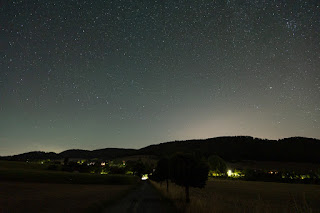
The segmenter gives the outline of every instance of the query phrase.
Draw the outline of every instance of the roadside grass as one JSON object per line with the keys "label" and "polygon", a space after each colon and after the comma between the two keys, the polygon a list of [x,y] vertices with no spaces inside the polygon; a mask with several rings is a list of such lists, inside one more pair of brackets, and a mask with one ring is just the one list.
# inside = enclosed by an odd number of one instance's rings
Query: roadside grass
{"label": "roadside grass", "polygon": [[191,188],[190,193],[191,203],[186,205],[185,200],[184,188],[171,183],[170,182],[169,193],[166,192],[166,185],[152,182],[155,187],[163,193],[163,195],[167,197],[173,201],[180,212],[195,213],[213,212],[220,213],[234,212],[263,213],[291,212],[302,213],[311,213],[320,212],[320,186],[316,185],[291,184],[281,183],[259,182],[210,179],[204,189]]}

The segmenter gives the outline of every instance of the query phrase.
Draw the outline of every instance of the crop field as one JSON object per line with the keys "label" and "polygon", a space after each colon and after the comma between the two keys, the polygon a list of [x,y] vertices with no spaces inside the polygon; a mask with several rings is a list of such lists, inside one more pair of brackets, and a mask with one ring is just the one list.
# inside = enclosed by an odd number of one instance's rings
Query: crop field
{"label": "crop field", "polygon": [[0,213],[8,213],[13,212],[17,213],[30,212],[40,212],[47,213],[66,212],[70,213],[77,212],[98,212],[104,208],[108,204],[116,200],[124,194],[131,188],[134,186],[130,185],[114,185],[80,184],[64,184],[42,183],[5,182],[0,181]]}
{"label": "crop field", "polygon": [[153,183],[164,195],[172,200],[181,212],[215,212],[219,213],[236,212],[260,213],[288,212],[311,213],[320,212],[320,185],[291,184],[283,183],[260,182],[246,181],[210,179],[204,189],[191,188],[190,193],[191,202],[189,206],[185,204],[185,199],[184,188],[170,183],[169,193],[166,193],[166,184]]}
{"label": "crop field", "polygon": [[0,159],[0,169],[5,170],[42,170],[46,169],[47,166],[39,163],[30,163],[15,161],[1,161]]}
{"label": "crop field", "polygon": [[118,199],[132,188],[134,188],[138,182],[138,178],[133,176],[119,175],[103,175],[63,172],[49,171],[45,165],[33,163],[0,161],[0,213],[38,212],[98,212],[103,209],[107,205]]}

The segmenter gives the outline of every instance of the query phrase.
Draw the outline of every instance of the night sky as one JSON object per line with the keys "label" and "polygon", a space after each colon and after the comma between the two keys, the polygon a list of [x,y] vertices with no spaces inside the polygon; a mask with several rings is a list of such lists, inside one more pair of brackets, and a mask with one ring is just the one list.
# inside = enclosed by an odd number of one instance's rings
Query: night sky
{"label": "night sky", "polygon": [[93,149],[112,147],[127,148],[139,148],[152,144],[176,140],[196,139],[223,136],[246,135],[263,138],[274,139],[295,136],[320,138],[320,2],[316,0],[297,1],[249,0],[174,1],[164,0],[152,1],[118,0],[112,1],[94,0],[54,0],[50,1],[34,0],[0,2],[0,155],[8,155],[37,150],[59,152],[70,148]]}

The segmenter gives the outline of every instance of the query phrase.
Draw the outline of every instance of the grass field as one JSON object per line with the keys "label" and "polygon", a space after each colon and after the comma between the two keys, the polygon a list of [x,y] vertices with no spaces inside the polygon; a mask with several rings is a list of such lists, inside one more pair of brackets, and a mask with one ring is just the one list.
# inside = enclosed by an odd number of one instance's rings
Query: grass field
{"label": "grass field", "polygon": [[39,212],[71,212],[98,212],[104,209],[108,204],[113,202],[136,186],[139,180],[138,177],[122,175],[102,175],[64,172],[48,171],[46,165],[32,163],[16,162],[0,161],[0,213]]}
{"label": "grass field", "polygon": [[75,173],[56,171],[52,171],[46,170],[47,166],[45,165],[33,163],[17,162],[4,161],[0,161],[0,181],[17,181],[26,182],[49,183],[61,183],[84,184],[115,184],[119,185],[124,184],[124,185],[131,184],[135,184],[137,181],[137,177],[132,176],[120,175],[103,175],[95,174],[79,173]]}
{"label": "grass field", "polygon": [[43,164],[37,163],[30,163],[15,161],[1,161],[0,159],[0,169],[5,170],[3,169],[16,170],[45,170],[48,166]]}
{"label": "grass field", "polygon": [[187,205],[185,203],[184,189],[171,183],[169,194],[166,193],[166,185],[164,184],[153,183],[164,195],[174,201],[178,209],[184,212],[196,212],[194,213],[211,212],[223,213],[232,212],[265,213],[286,212],[313,213],[320,212],[320,186],[318,185],[291,184],[281,183],[258,182],[231,180],[224,180],[210,179],[204,189],[191,188],[190,192],[191,204]]}
{"label": "grass field", "polygon": [[13,212],[17,213],[34,212],[50,213],[63,212],[70,213],[93,212],[98,212],[102,210],[110,203],[118,199],[134,186],[132,185],[116,185],[70,184],[37,183],[9,182],[4,182],[0,181],[0,213],[9,213]]}

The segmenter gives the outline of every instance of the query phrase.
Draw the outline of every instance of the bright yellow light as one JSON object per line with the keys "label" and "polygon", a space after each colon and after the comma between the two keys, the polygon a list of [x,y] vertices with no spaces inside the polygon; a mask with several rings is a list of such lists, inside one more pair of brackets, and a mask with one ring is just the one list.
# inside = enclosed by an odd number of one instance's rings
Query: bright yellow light
{"label": "bright yellow light", "polygon": [[228,176],[232,176],[232,171],[230,170],[228,170],[227,174]]}
{"label": "bright yellow light", "polygon": [[144,174],[141,179],[142,180],[147,180],[148,178],[148,174]]}

